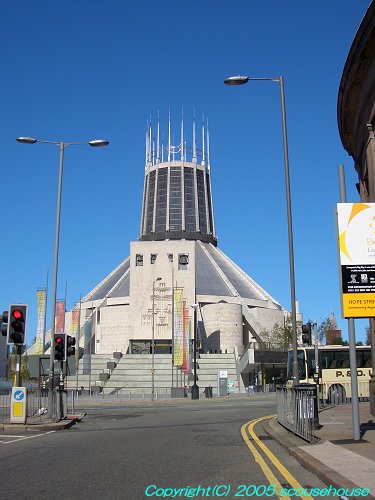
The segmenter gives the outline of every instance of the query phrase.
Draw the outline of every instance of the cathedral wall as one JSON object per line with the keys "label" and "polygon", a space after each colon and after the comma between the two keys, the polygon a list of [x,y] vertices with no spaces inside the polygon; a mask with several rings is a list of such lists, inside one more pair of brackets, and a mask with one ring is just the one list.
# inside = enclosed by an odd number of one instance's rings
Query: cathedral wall
{"label": "cathedral wall", "polygon": [[242,351],[243,347],[242,307],[241,304],[216,303],[218,304],[208,304],[201,308],[208,344],[208,349],[212,351],[232,352],[235,345]]}
{"label": "cathedral wall", "polygon": [[131,340],[140,340],[144,339],[151,340],[152,333],[153,283],[159,276],[161,280],[154,283],[154,309],[155,313],[154,334],[155,340],[172,339],[172,285],[183,289],[183,295],[188,307],[195,302],[195,242],[184,240],[168,240],[166,241],[152,241],[132,242],[130,256],[131,262],[129,330]]}
{"label": "cathedral wall", "polygon": [[129,345],[129,305],[114,305],[100,308],[100,323],[95,325],[96,353],[104,354],[105,353],[111,354],[115,351],[127,352]]}
{"label": "cathedral wall", "polygon": [[276,323],[283,326],[286,311],[282,310],[263,308],[251,308],[251,312],[255,317],[264,330],[271,331]]}

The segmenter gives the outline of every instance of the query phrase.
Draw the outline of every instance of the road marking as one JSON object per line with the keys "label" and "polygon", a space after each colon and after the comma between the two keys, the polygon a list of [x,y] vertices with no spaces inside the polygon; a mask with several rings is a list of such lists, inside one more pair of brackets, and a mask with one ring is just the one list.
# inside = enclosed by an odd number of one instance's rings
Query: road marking
{"label": "road marking", "polygon": [[[279,498],[289,498],[288,496],[284,495],[281,497],[280,494],[282,487],[280,483],[276,478],[256,448],[251,442],[246,433],[246,428],[254,442],[261,449],[276,468],[286,480],[295,490],[303,488],[290,472],[286,469],[272,452],[260,440],[254,431],[254,427],[257,423],[269,418],[273,418],[273,415],[251,420],[241,427],[241,433],[243,438],[253,454],[255,459],[260,466],[263,472],[266,476],[270,484],[276,484],[276,491]],[[313,497],[307,495],[299,497],[308,500],[313,500]]]}
{"label": "road marking", "polygon": [[[241,433],[244,440],[247,445],[252,453],[256,461],[259,465],[267,479],[271,485],[275,485],[278,496],[280,499],[280,493],[282,486],[264,460],[253,444],[251,442],[246,433],[246,429],[249,423],[248,422],[241,427]],[[289,496],[284,498],[290,498]]]}
{"label": "road marking", "polygon": [[56,432],[57,431],[49,431],[44,433],[30,436],[25,436],[21,437],[19,436],[15,436],[19,439],[14,439],[9,441],[5,441],[1,444],[7,444],[17,442],[23,440],[30,439],[42,436]]}
{"label": "road marking", "polygon": [[0,438],[21,438],[25,436],[20,435],[22,436],[15,435],[13,434],[11,435],[0,435]]}

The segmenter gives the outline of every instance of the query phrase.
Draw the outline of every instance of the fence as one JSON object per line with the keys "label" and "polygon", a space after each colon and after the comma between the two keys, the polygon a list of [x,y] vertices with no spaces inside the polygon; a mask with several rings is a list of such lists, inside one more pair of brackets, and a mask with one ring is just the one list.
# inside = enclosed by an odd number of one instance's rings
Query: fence
{"label": "fence", "polygon": [[[27,388],[27,399],[26,422],[28,424],[32,424],[41,423],[48,420],[48,391],[40,388],[31,386]],[[64,392],[54,391],[53,405],[54,409],[53,414],[53,420],[58,420],[70,414],[74,414],[74,394],[69,395]],[[11,407],[11,393],[12,391],[10,387],[0,387],[0,423],[10,423]],[[58,401],[60,401],[60,394],[61,396],[61,404],[58,409]]]}
{"label": "fence", "polygon": [[[100,392],[95,390],[81,388],[83,389],[70,389],[67,391],[68,395],[68,400],[74,399],[75,402],[86,400],[98,401],[102,400],[109,401],[113,401],[117,400],[126,401],[132,400],[137,401],[148,401],[152,400],[152,394],[150,390],[140,391],[129,391],[123,388],[114,389],[106,393],[104,391]],[[155,391],[154,396],[154,400],[167,401],[176,397],[172,395],[171,388],[166,388],[161,390]],[[190,397],[189,392],[186,397]],[[178,389],[183,389],[182,387]],[[202,391],[203,397],[204,395]]]}
{"label": "fence", "polygon": [[316,386],[312,385],[302,385],[294,387],[277,387],[277,419],[280,424],[295,434],[309,442],[316,442],[314,431],[315,427],[318,423],[318,408],[317,401]]}

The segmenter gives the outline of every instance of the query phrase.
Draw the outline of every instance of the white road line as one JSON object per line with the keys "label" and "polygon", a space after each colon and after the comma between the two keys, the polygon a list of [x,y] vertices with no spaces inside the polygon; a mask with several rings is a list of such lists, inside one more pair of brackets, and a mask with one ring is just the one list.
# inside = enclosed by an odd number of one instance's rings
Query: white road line
{"label": "white road line", "polygon": [[0,438],[20,438],[24,437],[23,435],[19,436],[13,434],[11,435],[2,435],[4,434],[0,435]]}
{"label": "white road line", "polygon": [[9,441],[3,442],[4,446],[6,444],[17,442],[23,440],[30,439],[42,436],[56,432],[57,431],[48,431],[48,432],[31,436],[25,436],[18,438],[20,439],[16,439]]}

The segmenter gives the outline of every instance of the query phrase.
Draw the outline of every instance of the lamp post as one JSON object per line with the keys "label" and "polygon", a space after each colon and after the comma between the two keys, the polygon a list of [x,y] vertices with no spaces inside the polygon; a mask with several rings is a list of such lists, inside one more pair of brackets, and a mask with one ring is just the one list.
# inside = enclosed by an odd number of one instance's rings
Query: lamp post
{"label": "lamp post", "polygon": [[225,85],[242,85],[252,81],[261,81],[265,80],[277,82],[280,86],[280,92],[282,119],[283,142],[284,150],[285,183],[286,187],[286,198],[287,212],[288,234],[289,259],[290,281],[291,308],[292,314],[292,332],[293,354],[293,385],[299,384],[299,377],[297,353],[297,330],[296,311],[295,288],[294,261],[292,222],[292,217],[289,170],[288,147],[287,137],[286,118],[284,87],[283,76],[276,77],[258,78],[243,76],[233,76],[224,80]]}
{"label": "lamp post", "polygon": [[57,285],[59,246],[60,220],[63,168],[64,150],[66,146],[75,145],[88,145],[95,147],[107,146],[109,142],[105,140],[95,140],[83,142],[72,142],[50,141],[27,137],[18,137],[15,141],[25,144],[34,144],[37,142],[56,145],[59,146],[60,152],[58,183],[56,221],[54,255],[54,271],[53,278],[52,303],[51,331],[50,354],[50,360],[49,373],[50,381],[48,393],[48,416],[52,419],[54,414],[53,407],[54,371],[54,346],[55,324],[56,305]]}
{"label": "lamp post", "polygon": [[155,397],[155,372],[154,365],[155,343],[155,317],[154,319],[155,313],[155,284],[156,282],[161,280],[163,278],[159,277],[153,281],[152,298],[152,341],[151,345],[152,359],[152,367],[151,371],[152,375],[152,385],[151,400],[154,401]]}
{"label": "lamp post", "polygon": [[194,336],[193,345],[194,367],[194,382],[191,391],[191,398],[194,399],[199,399],[199,387],[197,383],[197,309],[199,305],[199,304],[196,303],[191,305],[194,311]]}

